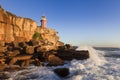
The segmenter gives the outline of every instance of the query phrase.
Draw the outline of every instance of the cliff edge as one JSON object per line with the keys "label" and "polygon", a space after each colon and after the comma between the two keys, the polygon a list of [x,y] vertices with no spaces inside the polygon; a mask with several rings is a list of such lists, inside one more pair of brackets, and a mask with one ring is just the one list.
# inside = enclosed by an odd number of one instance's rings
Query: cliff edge
{"label": "cliff edge", "polygon": [[57,47],[58,46],[62,44],[62,45],[64,44],[59,41],[59,36],[56,34],[58,34],[57,31],[53,30],[55,29],[46,28],[46,18],[47,17],[43,16],[42,15],[41,26],[39,26],[36,24],[38,23],[33,20],[29,18],[25,18],[17,16],[16,15],[4,10],[1,6],[0,8],[0,41],[4,41],[5,43],[9,43],[13,42],[13,41],[18,43],[19,42],[27,42],[31,40],[38,40],[40,43],[40,41],[44,44],[39,44],[41,45],[48,50],[56,49]]}
{"label": "cliff edge", "polygon": [[37,28],[37,24],[34,20],[27,18],[19,17],[7,11],[5,11],[1,6],[0,8],[0,40],[4,40],[6,42],[12,42],[13,41],[19,37],[23,37],[27,40],[25,41],[30,41],[28,40],[32,39],[32,35],[33,35],[36,28]]}

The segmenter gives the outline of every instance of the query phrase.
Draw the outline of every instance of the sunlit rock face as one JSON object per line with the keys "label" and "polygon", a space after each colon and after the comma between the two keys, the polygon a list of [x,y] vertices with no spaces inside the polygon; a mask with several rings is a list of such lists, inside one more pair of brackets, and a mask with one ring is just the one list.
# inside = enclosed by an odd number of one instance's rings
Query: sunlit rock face
{"label": "sunlit rock face", "polygon": [[27,18],[20,17],[13,14],[4,10],[1,6],[0,8],[0,40],[4,40],[6,42],[10,42],[15,40],[17,36],[18,37],[24,37],[26,41],[30,41],[28,40],[32,39],[32,35],[33,35],[35,30],[37,26],[37,23],[31,19]]}
{"label": "sunlit rock face", "polygon": [[40,34],[44,43],[45,44],[41,46],[46,49],[47,49],[47,51],[54,49],[57,49],[59,45],[60,46],[63,46],[59,43],[61,43],[59,40],[58,32],[53,29],[49,28],[43,28],[39,26],[39,27],[36,28],[35,32],[36,32]]}

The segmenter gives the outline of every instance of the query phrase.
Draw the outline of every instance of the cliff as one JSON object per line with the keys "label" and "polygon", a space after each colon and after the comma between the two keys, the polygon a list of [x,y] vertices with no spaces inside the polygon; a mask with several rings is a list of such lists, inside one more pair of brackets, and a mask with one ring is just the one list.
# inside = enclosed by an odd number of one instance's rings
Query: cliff
{"label": "cliff", "polygon": [[48,51],[49,50],[56,49],[59,47],[57,46],[64,45],[64,44],[59,41],[59,36],[57,34],[59,33],[53,29],[48,28],[44,27],[47,25],[44,24],[44,20],[42,17],[44,26],[43,28],[41,24],[41,26],[37,26],[37,22],[33,21],[32,19],[26,18],[21,17],[17,16],[16,15],[4,10],[1,6],[0,8],[0,41],[4,41],[5,43],[18,42],[16,43],[23,42],[27,42],[31,40],[37,40],[42,47],[42,49],[44,49]]}
{"label": "cliff", "polygon": [[34,34],[34,32],[37,27],[37,23],[31,19],[27,18],[19,17],[7,11],[5,11],[1,6],[0,9],[0,40],[4,40],[5,42],[9,42],[13,41],[19,37],[23,37],[28,41],[31,39],[33,34]]}
{"label": "cliff", "polygon": [[41,42],[42,40],[44,44],[42,46],[44,49],[45,47],[47,51],[57,49],[59,45],[60,46],[64,46],[64,43],[60,42],[59,39],[58,32],[53,29],[49,28],[45,28],[37,27],[35,31],[35,33],[37,33],[41,36],[40,40],[41,38]]}

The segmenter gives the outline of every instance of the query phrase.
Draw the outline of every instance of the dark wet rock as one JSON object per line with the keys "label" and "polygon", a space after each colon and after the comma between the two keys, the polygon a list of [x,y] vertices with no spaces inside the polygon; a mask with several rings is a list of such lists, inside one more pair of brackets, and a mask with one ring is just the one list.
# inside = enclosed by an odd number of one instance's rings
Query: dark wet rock
{"label": "dark wet rock", "polygon": [[34,54],[33,58],[36,58],[43,62],[44,62],[48,61],[48,57],[49,55],[53,55],[57,54],[57,52],[53,50],[46,52],[39,52],[35,54]]}
{"label": "dark wet rock", "polygon": [[56,74],[60,77],[65,77],[69,75],[70,73],[68,68],[56,68],[58,69],[54,69],[55,74]]}
{"label": "dark wet rock", "polygon": [[62,51],[67,50],[72,50],[73,48],[74,47],[70,44],[64,44],[66,45],[58,46],[58,50]]}
{"label": "dark wet rock", "polygon": [[45,62],[43,61],[47,61],[46,60],[43,52],[40,52],[33,55],[34,60],[35,58],[40,59],[38,60]]}
{"label": "dark wet rock", "polygon": [[44,64],[44,63],[40,61],[40,60],[36,58],[37,59],[35,59],[30,62],[36,66],[43,66]]}
{"label": "dark wet rock", "polygon": [[75,51],[73,55],[75,59],[80,60],[88,59],[89,57],[89,52],[87,51]]}
{"label": "dark wet rock", "polygon": [[64,51],[65,50],[65,46],[58,46],[58,50],[60,51]]}
{"label": "dark wet rock", "polygon": [[68,50],[58,50],[58,54],[56,54],[57,56],[64,60],[70,60],[74,59],[81,60],[89,58],[89,52],[87,51],[82,51]]}
{"label": "dark wet rock", "polygon": [[70,44],[65,44],[65,48],[68,50],[74,49],[72,48],[74,47]]}
{"label": "dark wet rock", "polygon": [[47,52],[45,52],[49,55],[56,55],[57,53],[57,51],[55,50],[51,50]]}
{"label": "dark wet rock", "polygon": [[74,59],[73,54],[73,53],[67,50],[58,50],[58,54],[55,54],[63,60],[70,60]]}

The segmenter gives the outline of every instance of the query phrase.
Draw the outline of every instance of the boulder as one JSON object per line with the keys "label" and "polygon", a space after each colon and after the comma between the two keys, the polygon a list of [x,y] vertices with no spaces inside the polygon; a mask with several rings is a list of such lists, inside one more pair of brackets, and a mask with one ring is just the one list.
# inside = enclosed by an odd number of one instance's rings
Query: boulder
{"label": "boulder", "polygon": [[43,66],[45,64],[38,59],[36,58],[32,60],[31,61],[30,63],[35,65],[36,66]]}
{"label": "boulder", "polygon": [[0,72],[1,72],[9,65],[6,64],[0,64]]}
{"label": "boulder", "polygon": [[6,67],[5,66],[4,71],[15,72],[13,71],[18,71],[24,69],[24,68],[17,65],[10,65]]}
{"label": "boulder", "polygon": [[73,49],[72,45],[70,44],[65,44],[65,48],[68,50]]}
{"label": "boulder", "polygon": [[56,74],[60,77],[65,77],[69,75],[70,73],[68,68],[56,68],[58,69],[54,69],[55,74]]}
{"label": "boulder", "polygon": [[6,52],[7,51],[7,47],[4,47],[0,46],[0,52]]}
{"label": "boulder", "polygon": [[1,52],[0,53],[0,57],[4,57],[5,54]]}
{"label": "boulder", "polygon": [[54,66],[63,65],[63,60],[58,57],[54,55],[49,55],[48,58],[48,66]]}
{"label": "boulder", "polygon": [[40,46],[36,48],[36,52],[47,52],[47,51],[46,47],[45,47],[41,45],[42,46]]}
{"label": "boulder", "polygon": [[39,46],[37,47],[35,47],[35,52],[38,52],[36,53],[41,52],[41,47]]}
{"label": "boulder", "polygon": [[21,66],[20,64],[21,67],[25,66],[29,66],[30,62],[29,58],[28,60],[26,60],[22,61]]}
{"label": "boulder", "polygon": [[89,52],[87,51],[83,51],[69,50],[58,50],[58,54],[55,55],[57,56],[64,60],[70,60],[75,59],[79,60],[88,59],[89,57]]}
{"label": "boulder", "polygon": [[[32,55],[19,55],[21,56],[16,56],[11,59],[9,63],[9,65],[14,65],[17,61],[21,61],[30,60],[32,57]],[[20,65],[19,63],[18,65]]]}
{"label": "boulder", "polygon": [[46,56],[46,55],[48,55],[43,52],[38,52],[40,53],[35,53],[33,57],[35,59],[36,58],[43,62],[47,61]]}
{"label": "boulder", "polygon": [[25,48],[26,54],[34,54],[34,47],[32,46],[28,46]]}
{"label": "boulder", "polygon": [[70,60],[74,59],[72,51],[71,53],[70,50],[58,50],[58,54],[55,54],[63,60]]}
{"label": "boulder", "polygon": [[6,59],[2,58],[1,60],[0,58],[0,64],[5,64]]}
{"label": "boulder", "polygon": [[21,53],[20,52],[19,50],[13,50],[15,51],[10,51],[6,52],[7,56],[11,57],[16,56]]}
{"label": "boulder", "polygon": [[19,42],[15,41],[14,40],[13,44],[15,48],[18,48],[19,46]]}
{"label": "boulder", "polygon": [[3,80],[11,80],[9,79],[10,77],[10,72],[1,72],[0,75],[0,79]]}
{"label": "boulder", "polygon": [[7,51],[13,51],[14,49],[14,47],[12,46],[8,46],[7,49]]}
{"label": "boulder", "polygon": [[5,41],[0,40],[2,41],[0,41],[0,46],[3,46],[1,47],[5,46]]}
{"label": "boulder", "polygon": [[33,40],[31,40],[28,42],[26,43],[30,46],[38,46],[39,45],[39,41],[37,40],[31,39]]}
{"label": "boulder", "polygon": [[18,42],[19,47],[23,48],[28,46],[27,45],[24,41],[22,42]]}
{"label": "boulder", "polygon": [[59,46],[64,46],[64,43],[60,41],[58,41],[57,44]]}
{"label": "boulder", "polygon": [[87,51],[77,51],[73,52],[74,54],[73,53],[74,59],[81,60],[88,59],[89,57],[89,52]]}

